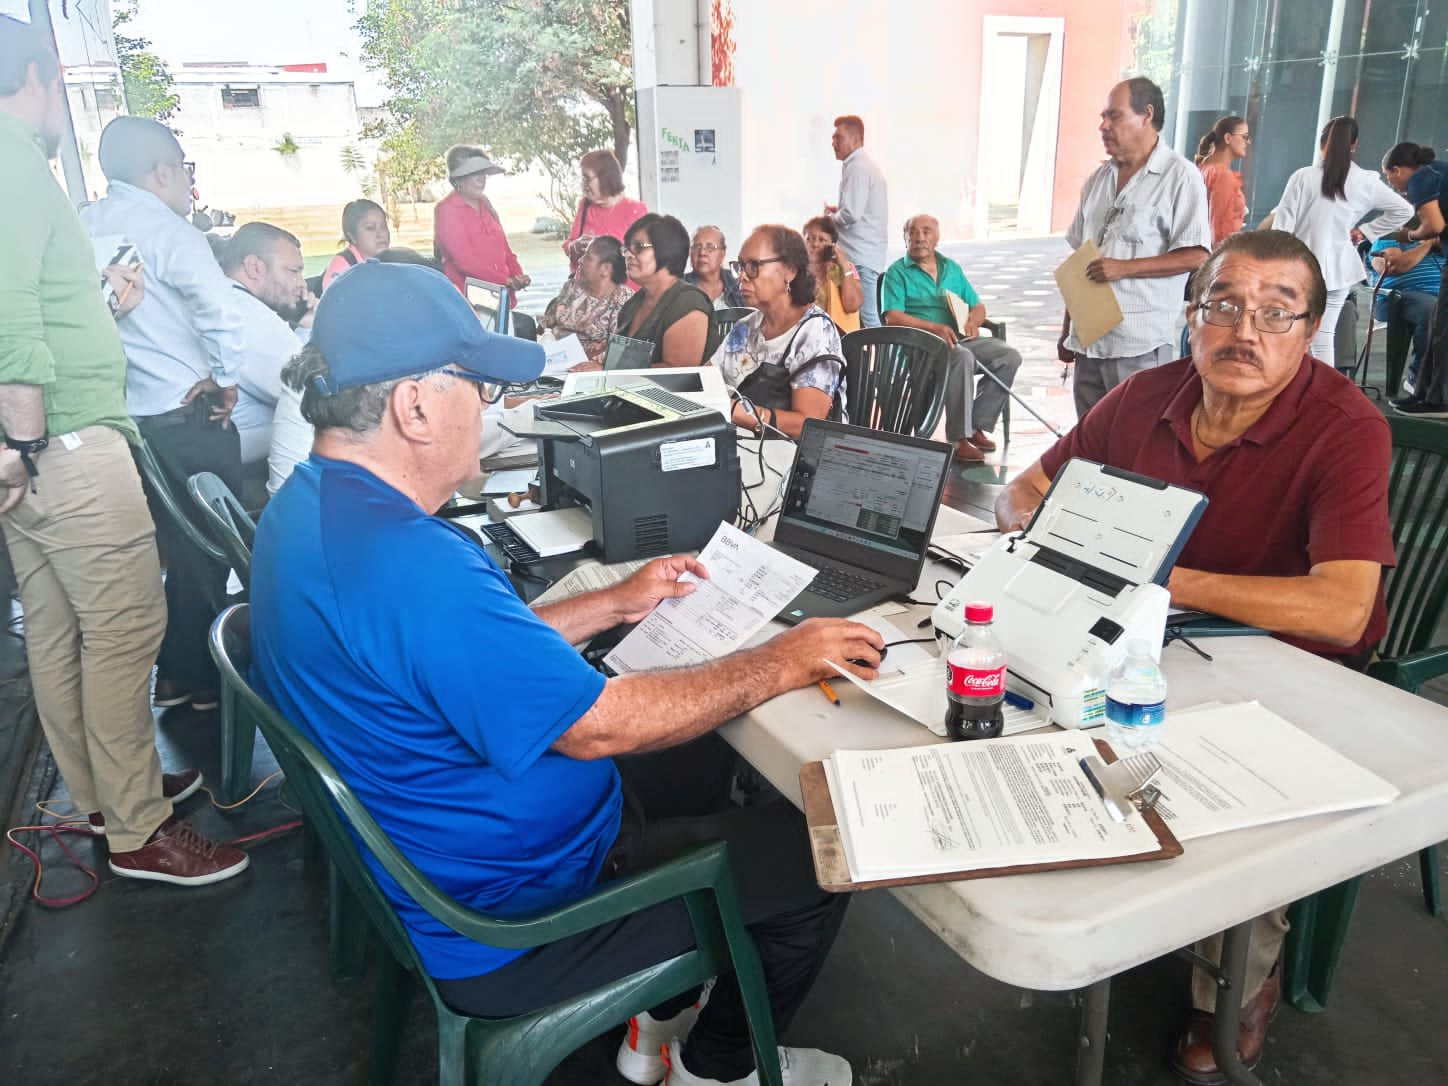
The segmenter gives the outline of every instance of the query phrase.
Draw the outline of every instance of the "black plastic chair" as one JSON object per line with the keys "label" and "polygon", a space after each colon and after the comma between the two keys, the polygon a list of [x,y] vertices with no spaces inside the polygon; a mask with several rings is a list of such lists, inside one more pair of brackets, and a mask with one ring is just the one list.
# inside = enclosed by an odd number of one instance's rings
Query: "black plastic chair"
{"label": "black plastic chair", "polygon": [[[1393,455],[1389,481],[1389,505],[1397,564],[1385,574],[1388,630],[1366,674],[1415,694],[1426,681],[1448,674],[1448,644],[1433,645],[1433,636],[1448,613],[1448,422],[1390,416],[1393,439]],[[1289,912],[1292,925],[1285,948],[1288,999],[1299,1009],[1312,1012],[1324,1010],[1361,881],[1359,876],[1296,903]],[[1436,845],[1418,853],[1425,905],[1433,916],[1442,915]]]}
{"label": "black plastic chair", "polygon": [[730,307],[714,310],[711,315],[712,330],[710,340],[717,343],[722,343],[735,323],[752,315],[756,310],[751,307]]}
{"label": "black plastic chair", "polygon": [[[389,1075],[395,1060],[397,1035],[406,1018],[409,973],[428,991],[437,1017],[439,1082],[448,1086],[491,1083],[539,1086],[566,1055],[607,1029],[714,976],[732,972],[739,981],[762,1082],[783,1086],[773,1024],[758,953],[744,923],[724,841],[702,846],[647,872],[608,884],[589,897],[532,918],[501,921],[461,905],[432,884],[394,844],[319,750],[252,689],[243,676],[250,668],[249,607],[243,603],[226,609],[211,628],[211,651],[222,677],[222,710],[260,729],[277,759],[309,825],[317,832],[336,870],[388,953],[380,964],[373,1022],[372,1079]],[[503,1019],[471,1017],[454,1011],[443,1001],[364,858],[364,848],[418,904],[453,931],[496,948],[529,949],[601,926],[656,904],[683,898],[694,930],[696,948],[560,1004]]]}
{"label": "black plastic chair", "polygon": [[515,309],[510,316],[512,335],[521,338],[537,342],[538,337],[538,330],[536,320],[533,316]]}
{"label": "black plastic chair", "polygon": [[917,329],[896,326],[863,329],[846,334],[841,340],[845,361],[846,407],[850,424],[929,439],[936,427],[943,409],[949,358],[948,345],[936,335]]}

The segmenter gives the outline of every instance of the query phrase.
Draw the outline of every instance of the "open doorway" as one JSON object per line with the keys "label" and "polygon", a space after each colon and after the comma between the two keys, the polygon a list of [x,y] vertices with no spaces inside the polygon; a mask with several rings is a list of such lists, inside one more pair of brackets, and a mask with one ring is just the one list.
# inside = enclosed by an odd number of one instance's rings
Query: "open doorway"
{"label": "open doorway", "polygon": [[985,16],[983,22],[980,109],[979,175],[975,180],[975,236],[992,238],[1047,234],[1050,228],[1059,110],[1064,19]]}

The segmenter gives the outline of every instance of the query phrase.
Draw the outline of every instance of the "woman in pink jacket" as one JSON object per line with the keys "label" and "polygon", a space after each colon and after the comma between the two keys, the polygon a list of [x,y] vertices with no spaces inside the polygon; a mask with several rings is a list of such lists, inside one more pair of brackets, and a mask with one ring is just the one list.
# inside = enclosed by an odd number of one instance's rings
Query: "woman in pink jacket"
{"label": "woman in pink jacket", "polygon": [[597,236],[611,236],[622,242],[629,227],[648,211],[642,202],[625,197],[622,168],[612,150],[593,150],[584,155],[580,164],[583,193],[572,227],[563,248],[570,261],[570,276],[575,275],[580,261],[589,244]]}
{"label": "woman in pink jacket", "polygon": [[458,289],[465,293],[465,280],[469,277],[507,286],[516,293],[530,283],[509,243],[497,213],[485,194],[488,176],[504,173],[479,147],[459,145],[449,149],[446,158],[448,173],[454,191],[437,204],[434,211],[434,246],[443,271]]}

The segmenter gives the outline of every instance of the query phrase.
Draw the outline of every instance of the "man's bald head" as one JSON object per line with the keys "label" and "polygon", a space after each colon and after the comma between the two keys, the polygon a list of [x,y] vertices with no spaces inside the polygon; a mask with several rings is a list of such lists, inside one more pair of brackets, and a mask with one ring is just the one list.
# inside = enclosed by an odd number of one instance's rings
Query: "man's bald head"
{"label": "man's bald head", "polygon": [[152,192],[178,214],[185,215],[190,211],[191,180],[186,172],[181,145],[169,128],[151,119],[131,116],[120,116],[108,123],[100,137],[98,156],[103,173],[109,181],[127,183]]}

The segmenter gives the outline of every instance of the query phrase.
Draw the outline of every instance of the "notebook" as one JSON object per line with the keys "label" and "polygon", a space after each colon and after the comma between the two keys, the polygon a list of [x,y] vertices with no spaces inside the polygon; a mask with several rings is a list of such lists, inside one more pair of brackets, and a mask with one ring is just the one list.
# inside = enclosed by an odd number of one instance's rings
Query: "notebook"
{"label": "notebook", "polygon": [[949,444],[810,418],[805,421],[785,491],[784,505],[776,526],[773,546],[820,570],[813,582],[776,617],[790,625],[811,617],[850,616],[893,596],[907,596],[914,590],[923,567],[953,452]]}

